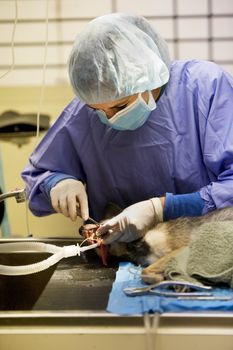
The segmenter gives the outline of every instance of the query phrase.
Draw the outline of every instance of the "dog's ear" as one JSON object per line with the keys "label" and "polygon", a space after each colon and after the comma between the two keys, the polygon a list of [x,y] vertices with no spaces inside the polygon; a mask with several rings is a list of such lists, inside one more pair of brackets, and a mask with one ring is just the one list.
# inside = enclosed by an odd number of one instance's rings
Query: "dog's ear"
{"label": "dog's ear", "polygon": [[104,215],[103,220],[107,220],[110,219],[115,216],[121,213],[122,211],[122,209],[117,205],[115,203],[109,202],[106,206],[104,211]]}

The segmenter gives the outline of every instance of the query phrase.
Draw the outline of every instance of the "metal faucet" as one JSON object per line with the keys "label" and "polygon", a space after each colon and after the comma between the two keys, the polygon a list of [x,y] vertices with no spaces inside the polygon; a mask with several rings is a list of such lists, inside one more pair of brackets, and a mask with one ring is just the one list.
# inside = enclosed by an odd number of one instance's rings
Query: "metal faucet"
{"label": "metal faucet", "polygon": [[0,195],[0,202],[4,201],[6,199],[11,197],[15,197],[17,203],[21,203],[26,201],[26,190],[24,189],[18,189],[16,190],[4,193]]}

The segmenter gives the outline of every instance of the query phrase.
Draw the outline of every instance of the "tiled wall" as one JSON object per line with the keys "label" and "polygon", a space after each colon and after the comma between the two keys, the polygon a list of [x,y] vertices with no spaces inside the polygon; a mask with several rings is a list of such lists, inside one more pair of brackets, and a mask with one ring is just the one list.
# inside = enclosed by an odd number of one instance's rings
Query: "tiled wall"
{"label": "tiled wall", "polygon": [[[100,15],[112,12],[131,12],[145,16],[153,26],[157,28],[167,41],[169,46],[172,59],[185,59],[196,58],[215,61],[233,74],[233,0],[122,0],[48,0],[48,41],[46,79],[46,84],[59,84],[68,83],[67,69],[66,65],[68,56],[75,37],[90,19]],[[0,80],[0,86],[25,85],[40,85],[42,78],[42,67],[44,60],[44,45],[46,34],[46,0],[17,0],[18,18],[16,27],[14,44],[15,66],[13,71]],[[0,0],[0,76],[6,72],[12,61],[12,49],[11,45],[16,11],[16,2],[12,0]]]}

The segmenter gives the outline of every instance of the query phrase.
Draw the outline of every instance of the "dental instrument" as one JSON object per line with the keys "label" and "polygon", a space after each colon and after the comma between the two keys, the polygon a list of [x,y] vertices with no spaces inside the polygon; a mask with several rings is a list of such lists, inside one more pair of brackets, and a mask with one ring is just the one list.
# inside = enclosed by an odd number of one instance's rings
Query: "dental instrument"
{"label": "dental instrument", "polygon": [[206,300],[210,300],[227,301],[232,300],[233,298],[232,296],[219,296],[215,295],[205,296],[198,296],[194,295],[196,296],[181,296],[176,298],[179,300],[204,300],[208,301]]}
{"label": "dental instrument", "polygon": [[101,224],[89,216],[87,220],[88,221],[90,221],[94,224],[99,227],[100,225]]}
{"label": "dental instrument", "polygon": [[[143,287],[128,287],[123,289],[123,291],[126,295],[131,296],[137,296],[149,294],[153,294],[161,296],[179,297],[186,296],[199,296],[197,297],[205,296],[209,296],[213,295],[207,291],[213,290],[212,289],[212,287],[208,286],[203,286],[183,281],[163,281],[158,283]],[[167,291],[163,289],[169,287],[182,287],[182,291],[181,292],[171,291]],[[184,292],[187,288],[196,290],[198,292]]]}

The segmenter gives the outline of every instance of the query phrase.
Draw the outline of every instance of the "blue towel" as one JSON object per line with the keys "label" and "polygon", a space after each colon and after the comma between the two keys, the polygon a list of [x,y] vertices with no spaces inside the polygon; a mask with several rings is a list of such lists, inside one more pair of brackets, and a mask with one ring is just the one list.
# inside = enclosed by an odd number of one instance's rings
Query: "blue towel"
{"label": "blue towel", "polygon": [[166,297],[162,297],[151,294],[140,296],[127,296],[122,290],[127,287],[145,286],[141,280],[140,274],[141,272],[141,268],[127,262],[128,263],[122,262],[119,266],[116,276],[116,280],[113,284],[112,290],[110,294],[107,309],[107,311],[117,314],[124,315],[130,315],[150,313],[177,312],[214,311],[233,311],[233,289],[229,288],[213,288],[213,295],[224,296],[232,296],[232,299],[228,301],[208,300],[177,300],[176,298]]}

